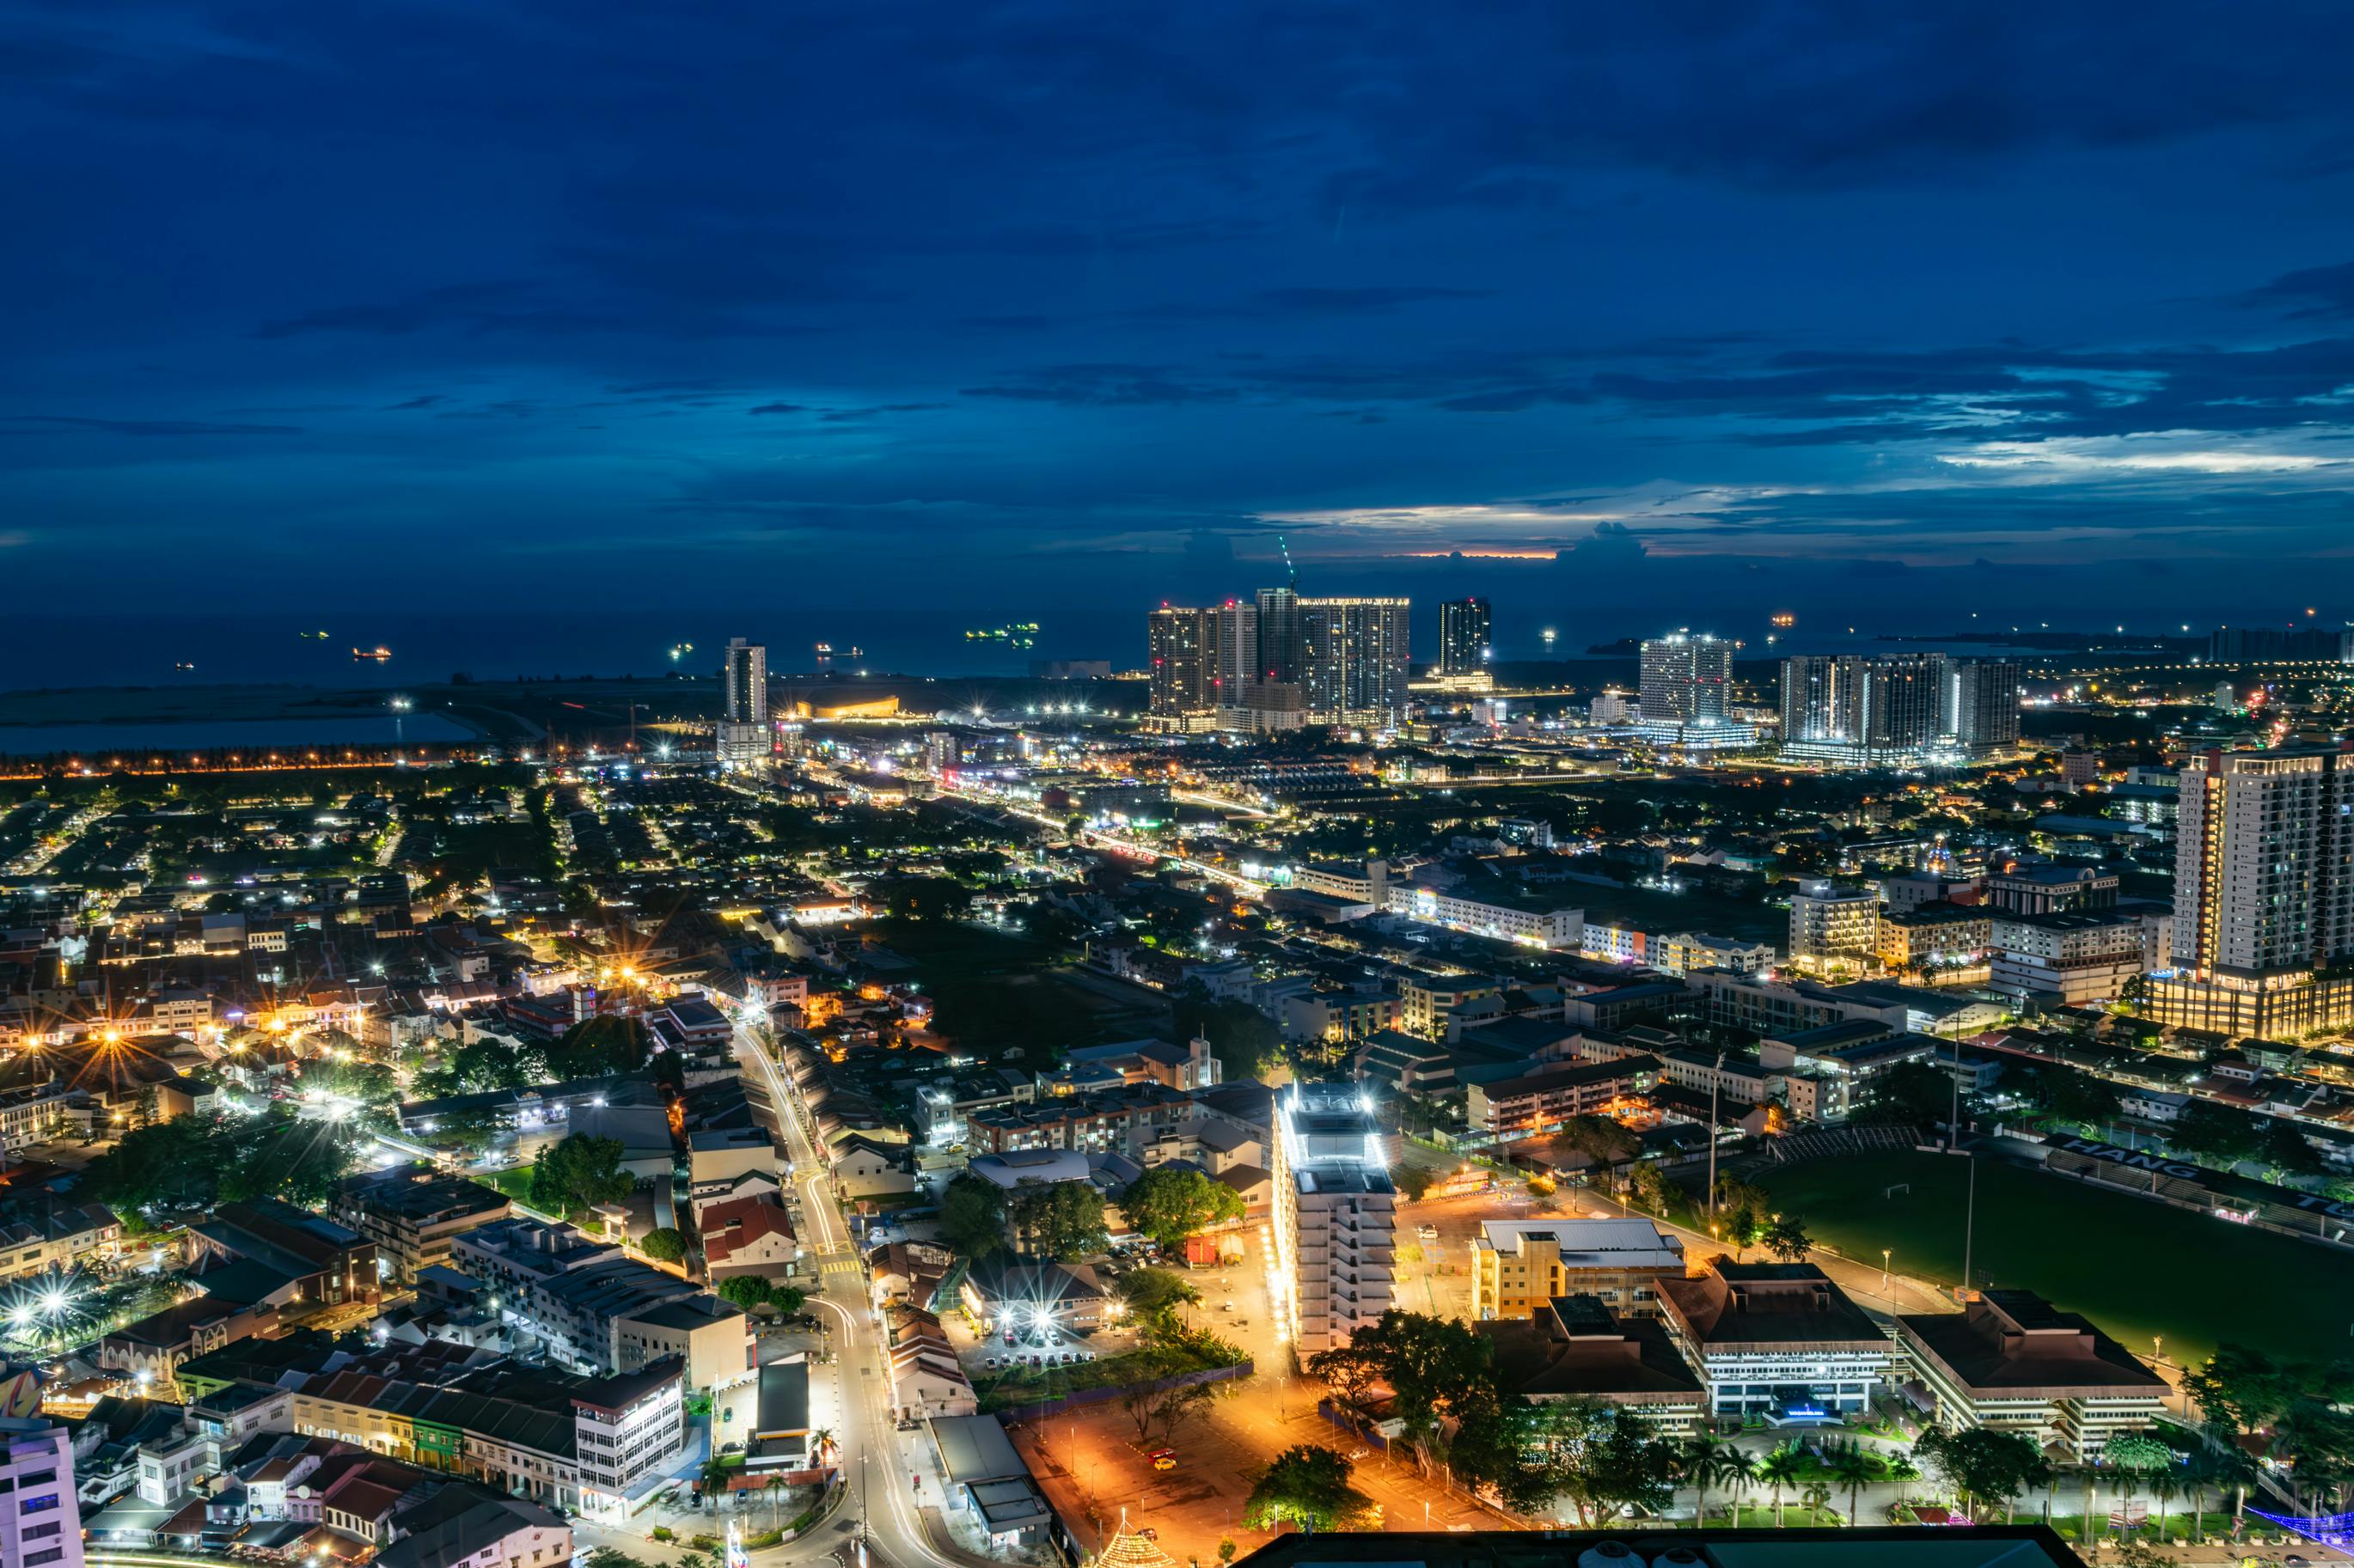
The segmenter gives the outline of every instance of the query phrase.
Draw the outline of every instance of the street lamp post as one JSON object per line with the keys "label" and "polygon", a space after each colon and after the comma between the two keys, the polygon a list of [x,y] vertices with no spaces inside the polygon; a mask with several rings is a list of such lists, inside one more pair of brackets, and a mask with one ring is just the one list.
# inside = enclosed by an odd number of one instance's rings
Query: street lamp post
{"label": "street lamp post", "polygon": [[1707,1131],[1709,1145],[1708,1186],[1708,1210],[1712,1233],[1717,1212],[1716,1173],[1718,1099],[1726,1054],[1721,1050],[1717,1054],[1714,1072],[1712,1077],[1709,1125]]}

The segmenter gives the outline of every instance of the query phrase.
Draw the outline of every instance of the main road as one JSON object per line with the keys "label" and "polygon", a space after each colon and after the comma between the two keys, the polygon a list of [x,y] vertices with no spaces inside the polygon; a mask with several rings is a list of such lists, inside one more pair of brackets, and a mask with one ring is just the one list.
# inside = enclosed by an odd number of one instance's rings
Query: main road
{"label": "main road", "polygon": [[[917,1509],[938,1501],[937,1476],[923,1456],[923,1433],[899,1434],[892,1408],[887,1333],[871,1302],[854,1241],[837,1204],[834,1182],[799,1096],[765,1045],[739,1022],[734,1043],[744,1077],[769,1097],[792,1166],[791,1186],[799,1200],[804,1259],[810,1272],[809,1307],[834,1321],[835,1419],[832,1425],[843,1474],[850,1490],[834,1517],[863,1520],[873,1553],[899,1568],[970,1568],[977,1559],[936,1548]],[[821,1529],[807,1539],[759,1556],[764,1563],[793,1563],[832,1556],[847,1543],[832,1529]],[[926,1477],[919,1497],[915,1477]]]}

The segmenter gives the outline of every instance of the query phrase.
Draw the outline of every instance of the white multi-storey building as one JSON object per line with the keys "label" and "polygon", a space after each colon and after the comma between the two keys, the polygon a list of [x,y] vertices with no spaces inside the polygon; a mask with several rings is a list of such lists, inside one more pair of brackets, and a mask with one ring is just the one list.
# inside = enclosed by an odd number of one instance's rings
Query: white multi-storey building
{"label": "white multi-storey building", "polygon": [[1733,644],[1710,635],[1680,631],[1668,637],[1645,641],[1640,644],[1638,699],[1643,720],[1650,724],[1672,723],[1705,726],[1725,721],[1727,691],[1732,676]]}
{"label": "white multi-storey building", "polygon": [[2051,999],[2072,1006],[2118,997],[2128,979],[2141,971],[2145,937],[2138,916],[2105,909],[2037,916],[1998,915],[1991,922],[1991,986],[2004,993]]}
{"label": "white multi-storey building", "polygon": [[1802,883],[1790,904],[1789,952],[1792,962],[1815,968],[1841,963],[1863,967],[1872,962],[1878,945],[1880,915],[1878,896],[1873,891],[1843,887],[1823,880]]}
{"label": "white multi-storey building", "polygon": [[1354,1084],[1292,1085],[1278,1104],[1275,1134],[1275,1287],[1287,1298],[1278,1308],[1291,1340],[1302,1356],[1347,1343],[1358,1330],[1378,1319],[1392,1306],[1395,1199],[1379,1128]]}
{"label": "white multi-storey building", "polygon": [[1420,922],[1540,948],[1577,949],[1583,941],[1584,910],[1573,907],[1530,908],[1459,896],[1434,887],[1398,884],[1386,889],[1390,909]]}
{"label": "white multi-storey building", "polygon": [[1954,1432],[1982,1426],[2025,1436],[2042,1450],[2057,1446],[2076,1462],[2094,1463],[2114,1436],[2148,1428],[2163,1416],[2169,1386],[2133,1354],[2078,1314],[2060,1312],[2031,1291],[1994,1288],[1967,1305],[1964,1313],[1898,1317],[1899,1343],[1917,1380],[1933,1396],[1937,1424]]}
{"label": "white multi-storey building", "polygon": [[1736,1264],[1719,1258],[1707,1275],[1661,1278],[1656,1287],[1672,1340],[1707,1385],[1712,1414],[1721,1416],[1764,1414],[1790,1425],[1831,1421],[1868,1409],[1874,1387],[1885,1378],[1893,1358],[1889,1338],[1820,1269],[1807,1264]]}
{"label": "white multi-storey building", "polygon": [[2354,950],[2354,836],[2345,815],[2354,798],[2349,769],[2334,747],[2211,753],[2187,759],[2180,769],[2172,972],[2152,983],[2150,1003],[2160,1021],[2244,1035],[2283,1037],[2354,1018],[2354,977],[2315,971]]}
{"label": "white multi-storey building", "polygon": [[[82,1530],[73,1467],[70,1429],[37,1416],[0,1416],[0,1563],[11,1568],[83,1568]],[[0,1380],[2,1389],[12,1380]]]}

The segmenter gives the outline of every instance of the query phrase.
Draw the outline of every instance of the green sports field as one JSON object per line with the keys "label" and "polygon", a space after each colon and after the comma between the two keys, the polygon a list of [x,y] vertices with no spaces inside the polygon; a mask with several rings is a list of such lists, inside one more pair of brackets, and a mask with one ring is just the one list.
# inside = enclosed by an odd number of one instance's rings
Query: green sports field
{"label": "green sports field", "polygon": [[[2354,1353],[2354,1255],[1991,1160],[1980,1160],[1978,1173],[1974,1284],[2030,1287],[2062,1308],[2081,1312],[2136,1352],[2149,1353],[2152,1334],[2164,1334],[2166,1360],[2196,1364],[2225,1340],[2259,1340],[2281,1353],[2319,1359]],[[1816,1240],[1856,1260],[1876,1262],[1886,1246],[1899,1272],[1951,1285],[1961,1277],[1967,1160],[1910,1152],[1811,1161],[1755,1177],[1787,1213],[1798,1214]]]}

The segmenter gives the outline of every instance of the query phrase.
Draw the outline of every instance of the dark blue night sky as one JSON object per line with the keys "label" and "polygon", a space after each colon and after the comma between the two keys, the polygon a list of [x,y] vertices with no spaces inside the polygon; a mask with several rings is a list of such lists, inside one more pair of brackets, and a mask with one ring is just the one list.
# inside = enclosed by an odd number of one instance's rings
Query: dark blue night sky
{"label": "dark blue night sky", "polygon": [[1557,621],[1576,641],[1781,609],[1889,628],[2032,617],[2072,625],[2354,617],[2354,14],[2341,5],[1173,5],[74,4],[0,6],[8,319],[0,389],[0,572],[16,606],[247,614],[270,605],[546,610],[620,605],[1048,624],[1055,652],[1132,655],[1144,604],[1270,582],[1282,532],[1310,588],[1491,594],[1508,645]]}

